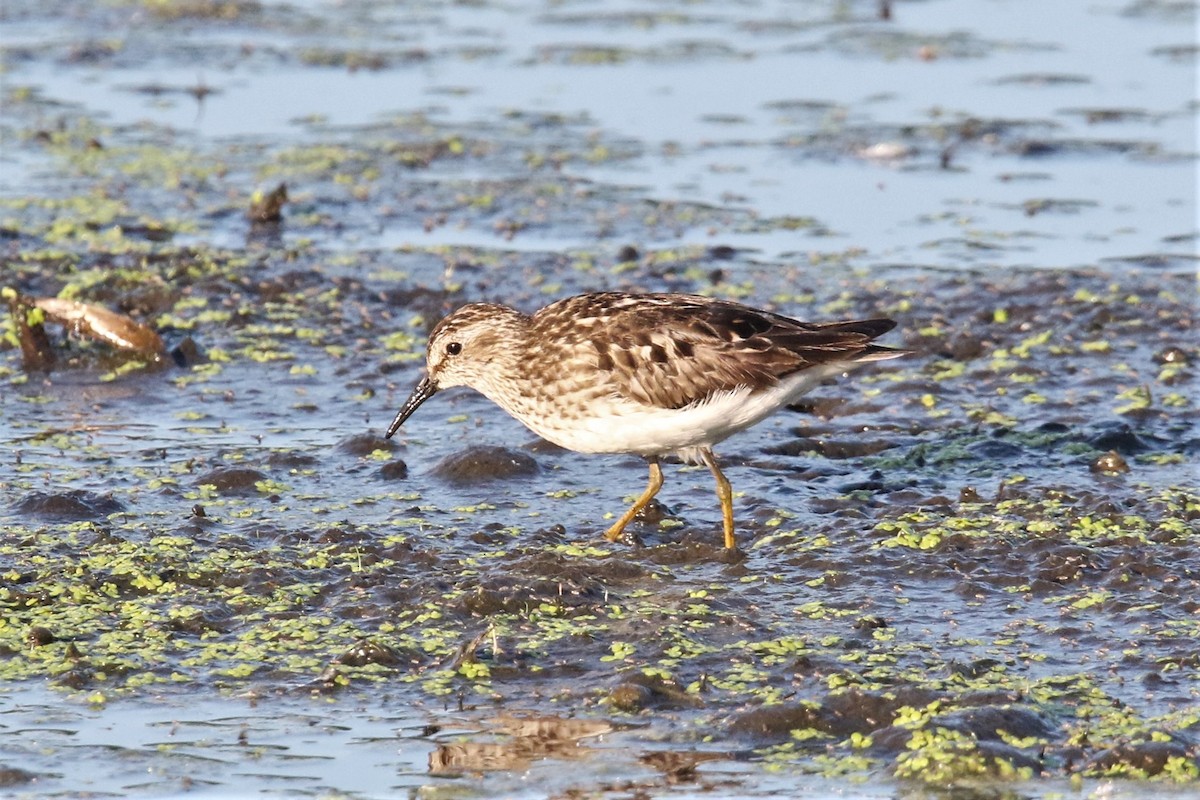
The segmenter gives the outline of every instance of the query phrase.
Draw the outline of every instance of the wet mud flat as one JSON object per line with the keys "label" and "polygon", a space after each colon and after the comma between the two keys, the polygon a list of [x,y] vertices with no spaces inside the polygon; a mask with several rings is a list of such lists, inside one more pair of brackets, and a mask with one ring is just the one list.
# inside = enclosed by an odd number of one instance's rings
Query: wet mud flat
{"label": "wet mud flat", "polygon": [[[6,177],[0,204],[0,592],[0,792],[24,796],[271,792],[312,796],[526,797],[861,796],[1196,796],[1200,762],[1200,510],[1194,221],[1174,192],[1195,158],[1178,141],[1196,109],[1177,97],[1144,109],[1113,105],[1106,77],[1025,69],[1054,48],[1016,36],[935,33],[908,19],[939,4],[896,4],[896,21],[878,19],[880,5],[789,20],[774,6],[726,14],[535,13],[531,40],[481,38],[478,21],[344,4],[339,13],[245,3],[147,6],[141,35],[119,45],[91,33],[125,25],[128,8],[7,6],[5,22],[19,25],[0,121]],[[914,352],[831,385],[717,448],[734,489],[741,555],[725,553],[708,470],[666,465],[667,485],[626,543],[607,544],[601,534],[646,480],[639,459],[571,454],[546,445],[472,393],[440,394],[390,442],[381,433],[420,375],[424,336],[441,315],[466,301],[499,300],[527,310],[590,289],[703,292],[814,320],[885,315],[900,323],[884,341]],[[924,113],[947,98],[834,101],[788,88],[760,98],[745,118],[711,109],[694,138],[666,142],[599,124],[591,113],[532,102],[480,113],[463,68],[595,81],[594,69],[693,69],[708,77],[808,58],[922,87],[915,70],[939,62],[960,107]],[[142,115],[231,116],[219,99],[287,74],[318,85],[347,73],[371,87],[423,86],[440,104],[391,101],[367,123],[314,113],[265,134],[205,137]],[[1180,19],[1173,6],[1142,2],[1111,15],[1137,44]],[[1162,37],[1127,74],[1168,75],[1191,64],[1196,48]],[[441,46],[362,48],[362,29],[433,30]],[[40,23],[69,31],[39,44]],[[618,46],[563,42],[574,32]],[[388,95],[355,88],[356,103]]]}
{"label": "wet mud flat", "polygon": [[[415,277],[350,277],[318,248],[245,261],[222,252],[163,248],[152,258],[111,252],[16,264],[26,290],[77,297],[137,314],[151,300],[168,342],[185,330],[203,356],[184,369],[49,332],[60,352],[53,372],[23,372],[17,348],[5,351],[6,449],[0,668],[12,691],[4,758],[34,765],[9,775],[16,792],[82,785],[51,763],[68,751],[61,742],[36,753],[17,743],[43,705],[21,703],[22,687],[53,686],[68,720],[111,709],[167,708],[218,697],[257,698],[246,736],[295,712],[335,725],[344,713],[394,720],[399,751],[428,759],[415,785],[438,775],[468,795],[513,790],[507,776],[583,758],[563,787],[597,795],[672,789],[767,792],[779,773],[792,779],[975,785],[987,793],[1111,778],[1191,785],[1197,770],[1200,608],[1192,275],[1139,270],[1015,271],[989,276],[902,268],[866,274],[802,265],[740,263],[733,253],[639,254],[636,271],[597,266],[616,283],[661,270],[675,288],[713,292],[716,273],[736,268],[757,286],[748,299],[804,318],[893,314],[912,357],[852,376],[721,447],[733,487],[743,556],[725,554],[708,472],[670,466],[661,504],[634,526],[636,544],[606,544],[600,534],[645,477],[639,460],[575,455],[543,445],[470,393],[440,398],[397,443],[381,439],[382,427],[419,374],[423,332],[440,310],[476,296],[480,286],[540,273],[562,255],[492,251],[375,254]],[[185,779],[231,785],[207,768],[171,766],[152,790],[179,789]],[[422,285],[423,263],[476,276],[458,289]],[[514,302],[536,306],[543,294],[514,291]],[[810,291],[786,296],[776,286],[803,282]]]}

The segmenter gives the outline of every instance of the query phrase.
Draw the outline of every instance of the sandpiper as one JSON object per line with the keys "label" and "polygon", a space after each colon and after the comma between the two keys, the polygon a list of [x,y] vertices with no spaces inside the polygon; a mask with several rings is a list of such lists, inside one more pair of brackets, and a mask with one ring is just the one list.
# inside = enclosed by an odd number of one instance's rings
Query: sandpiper
{"label": "sandpiper", "polygon": [[899,357],[907,352],[871,343],[894,326],[893,320],[879,319],[809,324],[732,302],[688,294],[587,293],[557,301],[530,315],[496,303],[469,303],[450,314],[435,327],[428,340],[427,371],[386,431],[389,439],[419,406],[441,389],[464,385],[476,389],[544,439],[571,450],[588,453],[632,453],[649,462],[649,483],[638,499],[605,533],[614,542],[663,485],[660,457],[673,454],[690,463],[704,463],[713,474],[722,513],[725,547],[736,548],[731,487],[718,465],[711,447],[789,404],[826,379],[863,363]]}

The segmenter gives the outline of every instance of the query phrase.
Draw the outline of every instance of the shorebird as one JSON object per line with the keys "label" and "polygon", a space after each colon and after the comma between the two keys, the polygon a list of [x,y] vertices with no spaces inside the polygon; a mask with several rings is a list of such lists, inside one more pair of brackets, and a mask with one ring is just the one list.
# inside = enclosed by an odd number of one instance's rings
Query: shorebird
{"label": "shorebird", "polygon": [[443,318],[429,336],[426,373],[385,432],[390,439],[419,406],[444,387],[467,386],[479,391],[542,438],[570,450],[587,453],[632,453],[649,461],[649,482],[644,492],[605,532],[609,541],[618,540],[631,520],[649,504],[664,483],[659,458],[672,454],[689,463],[705,464],[713,474],[722,514],[725,547],[736,548],[731,486],[719,467],[712,446],[791,403],[824,380],[864,363],[900,357],[907,351],[874,344],[872,340],[895,327],[894,321],[882,318],[824,323],[803,322],[733,302],[685,294],[634,294],[604,291],[565,298],[529,315],[500,304],[471,303]]}

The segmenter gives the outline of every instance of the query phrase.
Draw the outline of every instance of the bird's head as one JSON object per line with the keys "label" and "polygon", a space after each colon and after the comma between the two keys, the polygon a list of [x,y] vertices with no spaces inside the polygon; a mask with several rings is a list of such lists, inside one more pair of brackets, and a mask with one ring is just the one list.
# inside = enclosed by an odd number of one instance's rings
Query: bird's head
{"label": "bird's head", "polygon": [[439,322],[430,335],[426,357],[426,374],[403,405],[388,429],[386,436],[390,438],[416,409],[439,390],[456,386],[469,386],[486,394],[513,369],[514,343],[523,333],[523,324],[528,319],[515,310],[495,304],[476,303],[463,306]]}

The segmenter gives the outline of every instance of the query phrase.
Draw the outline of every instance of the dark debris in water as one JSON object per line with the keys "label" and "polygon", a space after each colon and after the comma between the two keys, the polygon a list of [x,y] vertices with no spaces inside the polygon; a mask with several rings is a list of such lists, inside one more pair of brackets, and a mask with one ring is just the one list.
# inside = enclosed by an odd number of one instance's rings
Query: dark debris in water
{"label": "dark debris in water", "polygon": [[26,371],[48,371],[59,362],[57,351],[43,328],[47,321],[60,325],[73,336],[100,342],[117,351],[127,351],[156,362],[164,355],[166,348],[158,333],[128,316],[98,305],[53,297],[34,297],[22,295],[9,287],[4,287],[3,294],[8,301],[11,318],[10,322],[23,355],[23,366]]}
{"label": "dark debris in water", "polygon": [[0,768],[0,788],[10,788],[24,785],[37,781],[40,776],[36,773],[14,767],[5,766]]}

